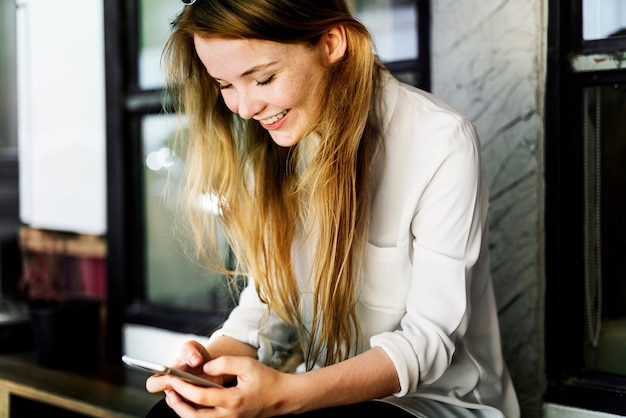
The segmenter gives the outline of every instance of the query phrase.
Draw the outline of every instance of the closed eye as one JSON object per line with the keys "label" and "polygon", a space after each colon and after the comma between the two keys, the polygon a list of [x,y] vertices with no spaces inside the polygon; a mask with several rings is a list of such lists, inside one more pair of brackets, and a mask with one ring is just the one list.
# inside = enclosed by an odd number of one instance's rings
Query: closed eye
{"label": "closed eye", "polygon": [[[262,86],[270,84],[275,79],[275,75],[271,75],[271,76],[264,80],[256,82],[258,86]],[[232,84],[222,84],[218,82],[218,87],[221,91],[222,90],[228,89],[232,87]]]}
{"label": "closed eye", "polygon": [[275,75],[271,75],[270,77],[265,80],[257,82],[257,85],[262,86],[269,84],[275,79]]}

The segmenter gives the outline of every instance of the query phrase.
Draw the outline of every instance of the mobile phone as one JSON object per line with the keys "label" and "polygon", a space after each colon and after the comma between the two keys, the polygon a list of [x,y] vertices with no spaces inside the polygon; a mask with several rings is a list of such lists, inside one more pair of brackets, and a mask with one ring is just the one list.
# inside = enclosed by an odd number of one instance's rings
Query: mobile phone
{"label": "mobile phone", "polygon": [[181,370],[171,368],[167,366],[152,362],[133,358],[125,354],[122,358],[123,362],[131,366],[158,374],[168,374],[175,376],[188,382],[199,386],[206,387],[223,388],[223,386],[203,378]]}

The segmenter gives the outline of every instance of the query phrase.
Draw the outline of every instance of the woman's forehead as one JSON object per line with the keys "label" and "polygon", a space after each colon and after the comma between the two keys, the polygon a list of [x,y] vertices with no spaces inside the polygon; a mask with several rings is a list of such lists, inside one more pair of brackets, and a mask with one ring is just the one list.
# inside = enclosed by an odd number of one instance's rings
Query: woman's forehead
{"label": "woman's forehead", "polygon": [[306,50],[303,45],[293,44],[286,44],[263,40],[249,39],[203,38],[196,36],[194,42],[198,55],[213,77],[220,78],[219,72],[229,73],[229,76],[245,76],[267,67],[286,63],[297,54]]}

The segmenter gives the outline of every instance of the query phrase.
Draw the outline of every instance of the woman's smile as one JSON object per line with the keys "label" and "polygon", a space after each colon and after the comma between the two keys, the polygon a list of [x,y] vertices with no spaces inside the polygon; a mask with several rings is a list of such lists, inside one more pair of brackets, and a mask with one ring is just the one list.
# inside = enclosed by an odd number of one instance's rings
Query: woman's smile
{"label": "woman's smile", "polygon": [[278,114],[271,117],[263,120],[258,120],[264,128],[268,130],[274,130],[280,128],[285,120],[288,113],[290,109],[286,109]]}

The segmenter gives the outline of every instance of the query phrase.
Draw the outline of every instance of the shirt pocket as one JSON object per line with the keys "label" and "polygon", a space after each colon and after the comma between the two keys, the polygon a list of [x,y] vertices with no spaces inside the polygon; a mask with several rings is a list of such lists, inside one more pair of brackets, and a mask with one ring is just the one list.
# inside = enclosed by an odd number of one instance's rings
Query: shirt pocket
{"label": "shirt pocket", "polygon": [[404,313],[406,309],[406,303],[411,283],[412,269],[409,250],[410,240],[396,247],[377,247],[367,242],[365,253],[364,266],[364,276],[362,292],[359,301],[371,309],[393,314]]}

